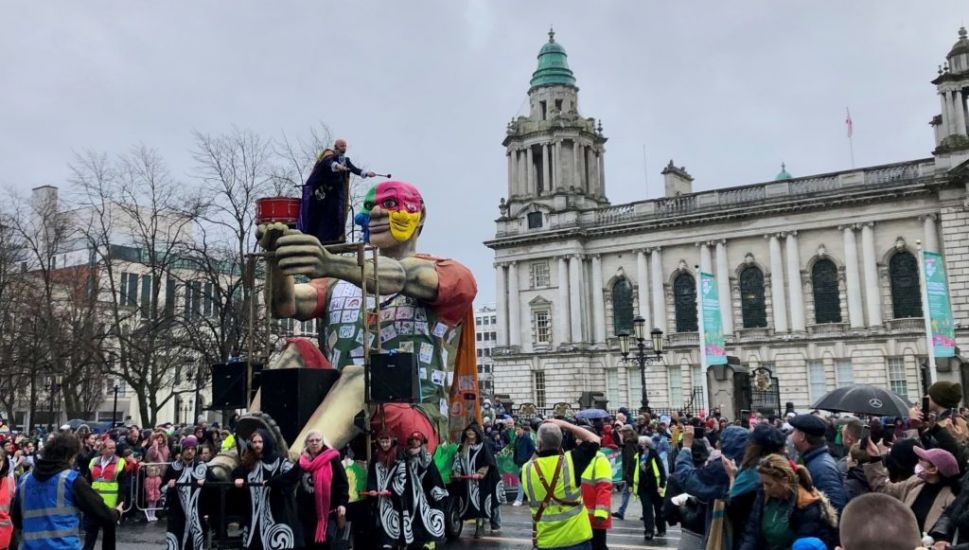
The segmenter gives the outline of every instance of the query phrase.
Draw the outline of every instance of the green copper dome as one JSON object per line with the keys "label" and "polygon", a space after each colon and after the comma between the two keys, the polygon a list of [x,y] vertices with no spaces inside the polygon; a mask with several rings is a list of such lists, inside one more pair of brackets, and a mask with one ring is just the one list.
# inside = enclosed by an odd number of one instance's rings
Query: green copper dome
{"label": "green copper dome", "polygon": [[782,162],[782,169],[775,178],[775,181],[781,181],[793,179],[792,178],[791,174],[786,171],[786,165]]}
{"label": "green copper dome", "polygon": [[567,86],[575,86],[575,78],[567,62],[567,55],[564,48],[554,40],[554,30],[549,30],[549,41],[541,49],[538,55],[538,66],[531,79],[530,84],[532,88],[544,86],[560,85]]}

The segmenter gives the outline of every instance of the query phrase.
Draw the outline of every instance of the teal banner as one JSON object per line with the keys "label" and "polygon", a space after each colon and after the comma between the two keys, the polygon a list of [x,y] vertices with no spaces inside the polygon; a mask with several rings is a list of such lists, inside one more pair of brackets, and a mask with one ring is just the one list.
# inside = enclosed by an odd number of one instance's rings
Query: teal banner
{"label": "teal banner", "polygon": [[707,366],[727,364],[727,360],[717,285],[714,275],[700,272],[700,297],[702,306],[704,338],[703,347]]}
{"label": "teal banner", "polygon": [[930,323],[930,335],[934,356],[938,358],[955,357],[955,341],[953,316],[949,299],[943,259],[941,253],[923,251],[923,262],[926,285],[927,306]]}

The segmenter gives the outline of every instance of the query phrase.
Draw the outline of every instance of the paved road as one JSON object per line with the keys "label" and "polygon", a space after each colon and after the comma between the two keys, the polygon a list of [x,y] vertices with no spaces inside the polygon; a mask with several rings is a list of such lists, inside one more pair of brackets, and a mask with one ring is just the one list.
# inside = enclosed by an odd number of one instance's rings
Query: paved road
{"label": "paved road", "polygon": [[[464,533],[461,538],[441,547],[451,549],[471,548],[478,549],[494,549],[527,550],[531,548],[531,524],[527,506],[515,507],[508,505],[502,507],[503,521],[503,528],[499,534],[492,535],[487,533],[480,539],[472,539],[473,523],[466,523]],[[653,540],[647,544],[644,540],[641,518],[641,508],[638,502],[631,502],[624,521],[614,520],[613,526],[608,535],[608,544],[610,549],[623,550],[656,550],[676,547],[679,540],[679,528],[669,528],[667,538]],[[118,534],[118,548],[122,550],[145,550],[162,548],[164,544],[164,519],[157,523],[148,525],[140,523],[122,526]],[[618,508],[619,498],[617,494],[614,498],[614,509]]]}

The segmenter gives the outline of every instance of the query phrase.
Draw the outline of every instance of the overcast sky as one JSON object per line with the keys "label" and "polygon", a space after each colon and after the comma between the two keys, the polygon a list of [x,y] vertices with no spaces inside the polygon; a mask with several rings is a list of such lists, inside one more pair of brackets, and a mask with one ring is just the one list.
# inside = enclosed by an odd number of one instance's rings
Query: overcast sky
{"label": "overcast sky", "polygon": [[421,249],[465,261],[479,277],[479,303],[494,302],[493,254],[480,243],[493,235],[498,200],[507,193],[504,128],[513,115],[525,112],[528,83],[550,24],[554,26],[580,88],[580,113],[601,119],[607,137],[606,186],[612,204],[657,197],[662,191],[661,167],[671,158],[694,176],[697,191],[771,180],[784,160],[793,176],[850,168],[844,109],[850,107],[854,125],[856,166],[925,158],[934,146],[929,119],[939,112],[939,101],[930,82],[969,14],[966,0],[899,0],[778,2],[773,0],[729,2],[450,0],[426,1],[243,1],[97,2],[0,0],[0,186],[26,190],[44,183],[65,186],[72,152],[88,149],[116,153],[140,142],[160,150],[177,176],[191,183],[191,132],[221,133],[236,125],[268,136],[304,134],[318,121],[350,141],[350,155],[419,186],[430,211]]}

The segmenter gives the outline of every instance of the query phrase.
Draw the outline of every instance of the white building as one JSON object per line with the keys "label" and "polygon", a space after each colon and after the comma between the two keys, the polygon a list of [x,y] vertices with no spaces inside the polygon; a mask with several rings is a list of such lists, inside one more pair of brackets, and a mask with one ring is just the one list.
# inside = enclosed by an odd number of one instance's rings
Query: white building
{"label": "white building", "polygon": [[[542,48],[529,91],[530,115],[515,118],[507,127],[508,197],[501,202],[496,236],[485,244],[496,251],[498,337],[494,358],[495,392],[542,407],[563,401],[575,404],[582,390],[605,392],[611,407],[639,405],[641,390],[639,369],[621,361],[615,335],[630,330],[633,316],[640,315],[671,338],[663,363],[647,368],[646,383],[651,406],[676,408],[688,404],[700,379],[695,291],[696,268],[717,275],[728,352],[749,367],[767,367],[779,381],[781,400],[802,409],[826,391],[853,381],[888,386],[913,400],[920,394],[920,365],[926,353],[916,251],[917,244],[945,254],[958,346],[969,350],[969,192],[969,138],[967,134],[966,94],[969,89],[969,39],[961,28],[958,41],[948,55],[946,68],[934,82],[943,112],[931,120],[937,147],[931,156],[885,165],[793,178],[783,169],[774,181],[694,193],[690,175],[671,161],[664,171],[666,197],[618,205],[608,203],[604,167],[606,137],[593,119],[579,115],[578,90],[564,50],[552,36]],[[965,377],[959,360],[939,362],[939,377],[956,380]]]}
{"label": "white building", "polygon": [[479,390],[482,396],[490,398],[494,392],[492,352],[497,344],[497,320],[495,307],[483,306],[475,310],[475,337]]}

